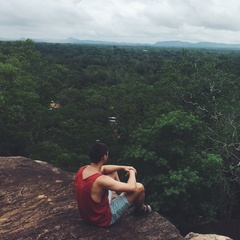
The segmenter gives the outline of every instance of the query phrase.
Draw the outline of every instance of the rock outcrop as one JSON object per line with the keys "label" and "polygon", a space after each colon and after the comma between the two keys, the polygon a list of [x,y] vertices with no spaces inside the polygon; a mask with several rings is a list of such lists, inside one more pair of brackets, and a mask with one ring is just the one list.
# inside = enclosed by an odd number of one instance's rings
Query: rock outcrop
{"label": "rock outcrop", "polygon": [[79,216],[76,206],[73,186],[74,174],[66,172],[42,161],[36,161],[22,157],[0,157],[0,202],[1,206],[0,213],[0,240],[26,240],[37,239],[42,240],[46,239],[50,240],[73,239],[102,239],[107,240],[122,239],[143,240],[141,239],[172,240],[182,240],[184,239],[176,228],[167,220],[155,212],[146,217],[135,217],[127,212],[115,225],[105,228],[101,228],[88,225],[83,222]]}
{"label": "rock outcrop", "polygon": [[202,234],[192,233],[192,232],[188,234],[185,238],[185,240],[234,240],[230,238],[229,237],[217,235],[215,234]]}

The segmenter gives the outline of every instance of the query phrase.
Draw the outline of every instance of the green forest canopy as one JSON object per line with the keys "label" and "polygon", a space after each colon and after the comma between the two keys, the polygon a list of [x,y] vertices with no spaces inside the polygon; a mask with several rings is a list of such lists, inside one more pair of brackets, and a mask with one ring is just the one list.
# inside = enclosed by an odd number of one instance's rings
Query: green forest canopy
{"label": "green forest canopy", "polygon": [[154,47],[85,45],[36,43],[29,39],[25,41],[7,42],[0,42],[0,131],[1,137],[0,156],[20,155],[49,162],[68,171],[76,171],[80,166],[88,163],[88,150],[95,141],[101,141],[110,146],[110,162],[117,164],[132,165],[138,169],[138,180],[145,184],[147,200],[160,214],[165,216],[183,230],[201,222],[220,219],[240,218],[239,198],[240,184],[240,144],[239,139],[240,115],[240,51],[214,50],[172,49]]}

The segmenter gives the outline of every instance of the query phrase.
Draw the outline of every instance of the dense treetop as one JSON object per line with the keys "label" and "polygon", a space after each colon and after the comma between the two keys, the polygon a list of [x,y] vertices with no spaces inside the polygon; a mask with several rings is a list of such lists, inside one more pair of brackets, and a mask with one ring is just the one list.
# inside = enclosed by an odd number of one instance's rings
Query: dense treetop
{"label": "dense treetop", "polygon": [[88,163],[88,150],[95,141],[105,142],[110,148],[110,163],[134,165],[138,170],[138,180],[145,184],[147,199],[159,213],[164,215],[183,229],[198,223],[215,219],[240,218],[239,204],[240,150],[239,134],[240,120],[240,70],[239,65],[240,55],[238,51],[178,49],[151,47],[84,45],[35,43],[29,39],[25,41],[9,42],[0,42],[0,132],[1,136],[0,155],[19,155],[47,161],[69,171],[75,171],[82,165]]}

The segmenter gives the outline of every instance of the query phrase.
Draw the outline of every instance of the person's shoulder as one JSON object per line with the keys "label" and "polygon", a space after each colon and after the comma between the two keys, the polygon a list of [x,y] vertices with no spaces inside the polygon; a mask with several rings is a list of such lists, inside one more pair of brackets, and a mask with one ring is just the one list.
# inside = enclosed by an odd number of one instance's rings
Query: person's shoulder
{"label": "person's shoulder", "polygon": [[106,181],[112,178],[110,178],[110,177],[103,174],[99,173],[98,180],[102,181]]}
{"label": "person's shoulder", "polygon": [[101,174],[97,177],[96,182],[100,185],[106,185],[111,181],[113,180],[111,177]]}
{"label": "person's shoulder", "polygon": [[81,176],[83,172],[83,171],[86,167],[87,166],[83,166],[79,168],[75,175],[75,178],[77,178]]}

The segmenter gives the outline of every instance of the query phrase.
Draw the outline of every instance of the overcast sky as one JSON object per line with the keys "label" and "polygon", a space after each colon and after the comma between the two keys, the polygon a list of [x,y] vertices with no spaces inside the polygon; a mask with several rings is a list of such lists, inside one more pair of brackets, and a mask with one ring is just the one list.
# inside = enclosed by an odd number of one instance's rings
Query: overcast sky
{"label": "overcast sky", "polygon": [[0,0],[0,38],[8,39],[11,38],[17,39],[21,38],[42,39],[66,39],[70,37],[76,38],[82,40],[94,40],[123,42],[146,43],[154,43],[158,41],[181,41],[198,42],[203,41],[223,43],[240,43],[240,0]]}

